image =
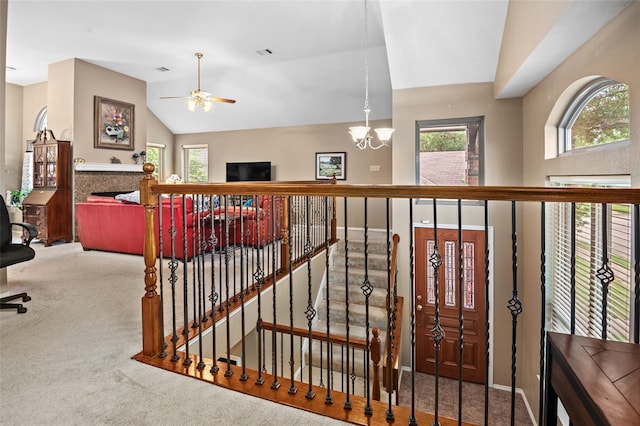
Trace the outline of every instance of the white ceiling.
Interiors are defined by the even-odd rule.
[[[365,52],[364,0],[202,0],[196,1],[132,0],[126,1],[104,0],[65,1],[8,0],[7,65],[6,81],[13,84],[27,85],[47,80],[47,65],[75,57],[147,82],[147,106],[174,134],[356,121],[363,120]],[[391,118],[391,90],[427,86],[494,81],[509,0],[368,0],[368,54],[371,119]],[[629,1],[578,1],[572,7],[573,17],[561,19],[506,87],[503,96],[521,96],[621,10]],[[188,112],[184,99],[159,100],[160,96],[181,96],[196,88],[196,52],[203,52],[201,86],[214,96],[237,99],[237,104],[216,104],[211,112]],[[260,56],[255,51],[269,48],[274,55]],[[170,71],[160,72],[158,67],[166,67]]]

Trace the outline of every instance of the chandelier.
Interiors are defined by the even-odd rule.
[[[367,0],[364,0],[364,16],[365,38],[365,101],[364,105],[365,121],[365,126],[360,126],[350,127],[349,130],[354,142],[359,149],[363,150],[368,147],[375,150],[385,146],[388,147],[391,136],[395,129],[391,128],[378,128],[374,130],[380,142],[374,142],[374,137],[370,135],[369,116],[371,110],[369,106],[369,87],[368,64],[368,31]]]

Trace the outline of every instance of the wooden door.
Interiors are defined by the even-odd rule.
[[[440,376],[458,378],[459,340],[460,291],[462,286],[463,339],[462,370],[463,380],[484,384],[485,376],[486,327],[485,310],[485,232],[476,230],[462,230],[462,256],[459,251],[458,230],[439,228],[437,232],[437,246],[441,261],[435,282],[435,272],[430,260],[436,247],[433,228],[415,228],[415,254],[416,264],[415,279],[416,335],[416,370],[430,374],[435,374],[435,348],[432,333],[435,317],[436,297],[435,286],[438,285],[439,314],[440,324],[444,332],[444,337],[440,343],[438,372]],[[462,275],[459,267],[461,255],[463,259]]]

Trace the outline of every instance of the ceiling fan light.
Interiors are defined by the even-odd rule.
[[[192,98],[188,100],[187,107],[189,111],[194,112],[196,108],[196,104],[197,104],[196,100]]]
[[[206,112],[210,111],[212,108],[213,104],[214,103],[209,100],[205,100],[202,105],[203,111]]]
[[[374,129],[379,139],[384,142],[388,142],[391,138],[392,133],[396,130],[392,128],[376,128],[378,129]]]
[[[354,127],[350,127],[349,130],[354,142],[357,142],[365,138],[370,129],[370,127],[362,126],[356,126]]]

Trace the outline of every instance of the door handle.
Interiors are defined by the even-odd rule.
[[[421,306],[420,304],[416,306],[416,309],[418,312],[422,311],[422,304]]]

